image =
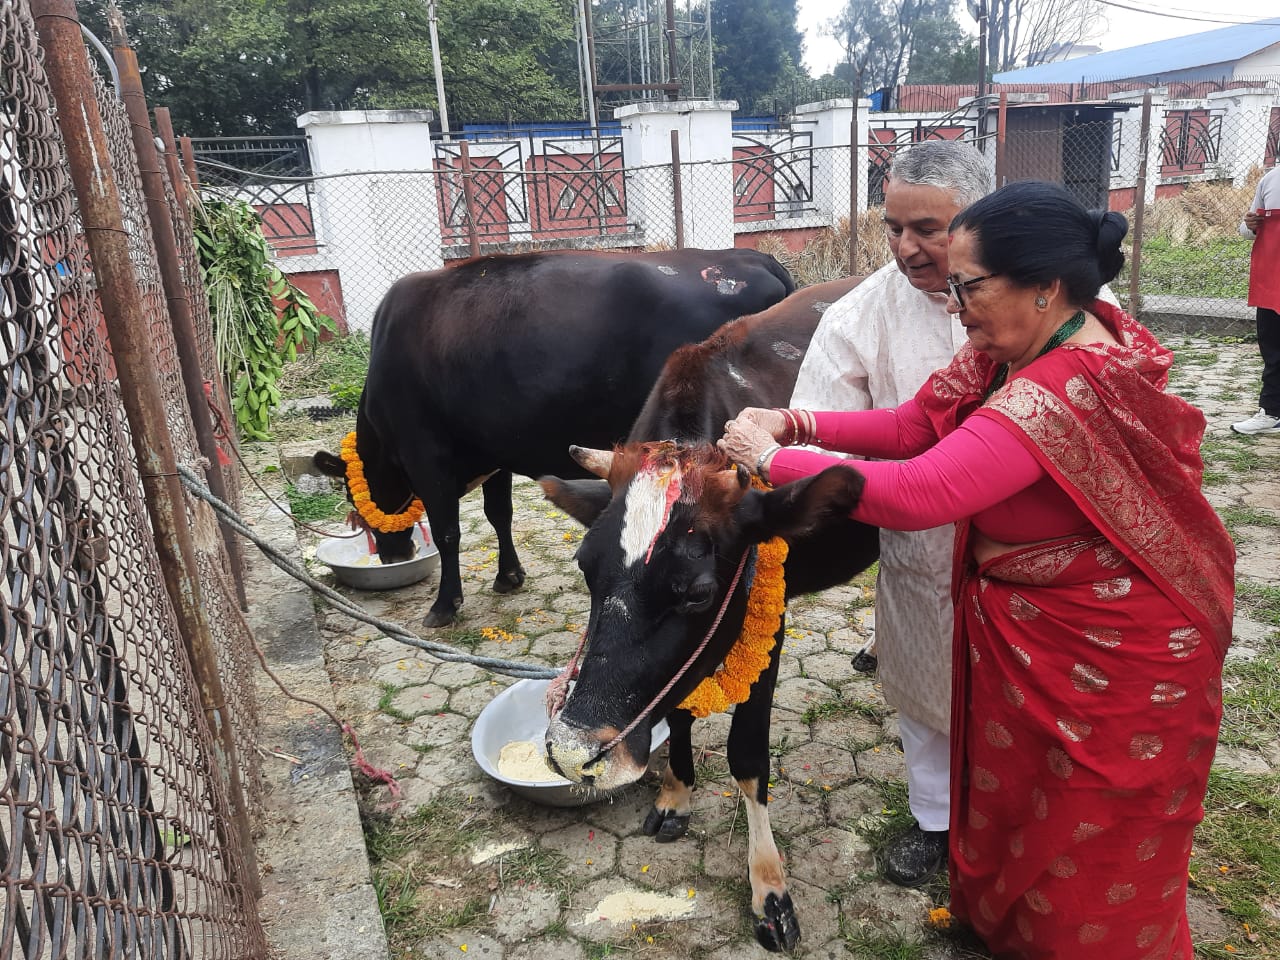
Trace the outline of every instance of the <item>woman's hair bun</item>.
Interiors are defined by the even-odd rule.
[[[1117,276],[1124,263],[1124,255],[1121,244],[1128,231],[1128,220],[1121,214],[1115,211],[1095,212],[1097,231],[1096,249],[1102,282],[1107,283]]]

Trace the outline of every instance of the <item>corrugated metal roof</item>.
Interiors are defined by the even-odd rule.
[[[1149,76],[1218,63],[1230,63],[1280,42],[1280,17],[1258,21],[1063,61],[994,74],[994,81],[1000,83],[1066,83],[1084,80],[1122,79]]]

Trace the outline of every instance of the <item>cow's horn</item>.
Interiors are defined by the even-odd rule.
[[[593,474],[603,479],[608,479],[613,459],[612,451],[581,447],[572,444],[569,448],[569,453],[578,464]]]

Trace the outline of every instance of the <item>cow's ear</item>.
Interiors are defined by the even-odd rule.
[[[315,467],[328,476],[346,479],[346,463],[340,457],[321,449],[313,455],[312,462]]]
[[[563,480],[557,477],[545,476],[538,479],[546,498],[586,527],[590,527],[608,505],[612,496],[612,491],[605,480]]]
[[[835,466],[820,473],[768,491],[750,490],[734,510],[734,518],[748,542],[761,542],[778,535],[790,541],[803,537],[831,520],[848,516],[858,503],[865,483],[863,476],[853,467]]]

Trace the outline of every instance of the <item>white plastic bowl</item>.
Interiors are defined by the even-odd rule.
[[[611,792],[571,782],[559,777],[546,781],[532,782],[512,780],[499,772],[498,761],[502,748],[512,741],[530,741],[541,745],[548,725],[545,700],[549,680],[525,679],[516,682],[496,696],[481,712],[472,728],[472,749],[476,762],[485,773],[507,786],[518,795],[545,805],[561,807],[579,806],[606,798]],[[651,741],[651,757],[670,735],[666,721],[660,721],[653,727]]]
[[[325,539],[316,547],[316,558],[330,567],[339,581],[354,588],[368,590],[388,590],[417,583],[439,568],[439,554],[437,548],[425,537],[421,526],[415,525],[412,536],[417,553],[409,560],[388,564],[376,562],[377,556],[369,553],[369,537],[362,535],[354,537]]]

